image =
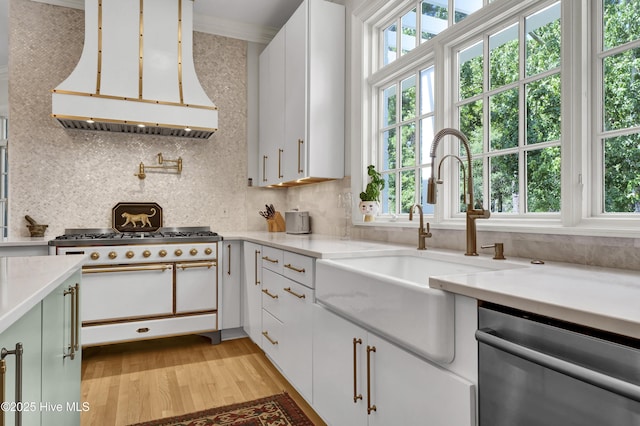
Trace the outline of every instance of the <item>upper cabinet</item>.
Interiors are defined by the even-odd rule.
[[[344,143],[345,11],[344,6],[322,0],[305,0],[260,56],[259,68],[259,182],[260,186],[278,185],[290,186],[340,178],[344,177]]]

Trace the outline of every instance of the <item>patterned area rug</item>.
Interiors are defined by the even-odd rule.
[[[296,404],[286,392],[281,394],[243,403],[235,404],[184,415],[147,422],[140,423],[130,426],[209,426],[214,425],[237,426],[314,426],[311,421]]]

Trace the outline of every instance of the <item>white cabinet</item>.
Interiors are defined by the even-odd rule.
[[[345,12],[344,6],[323,0],[305,0],[260,56],[259,144],[261,185],[308,183],[328,179],[342,178],[344,174],[344,140]]]
[[[301,395],[310,402],[312,397],[312,321],[311,306],[314,300],[313,279],[315,259],[267,246],[263,246],[260,260],[262,261],[261,289],[262,325],[262,348],[269,357]]]
[[[242,323],[241,312],[241,241],[224,241],[222,244],[223,251],[222,256],[222,264],[218,266],[221,271],[222,280],[221,293],[222,301],[219,307],[219,311],[222,311],[221,316],[221,329],[229,329],[241,327]]]
[[[313,407],[330,425],[383,425],[398,424],[407,425],[468,426],[475,425],[475,389],[473,384],[448,371],[417,357],[315,304],[313,310]]]
[[[242,323],[244,331],[251,339],[255,343],[260,346],[262,345],[262,295],[261,291],[262,261],[261,256],[262,246],[248,242],[244,242],[243,249],[243,291],[242,298],[243,302],[242,307]]]

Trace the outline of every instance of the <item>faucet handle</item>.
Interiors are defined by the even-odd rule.
[[[432,236],[431,232],[430,231],[430,225],[428,221],[426,224],[426,232],[423,228],[421,231],[422,235],[423,235],[427,238],[431,238]]]
[[[495,244],[487,245],[482,245],[481,247],[482,249],[491,248],[495,248],[494,255],[493,259],[498,260],[507,260],[504,256],[504,244],[502,243],[493,243]]]

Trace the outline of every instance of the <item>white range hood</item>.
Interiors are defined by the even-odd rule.
[[[203,90],[195,72],[192,53],[193,0],[85,0],[85,40],[81,58],[70,76],[52,91],[52,114],[65,128],[199,138],[208,139],[218,128],[218,110]]]

